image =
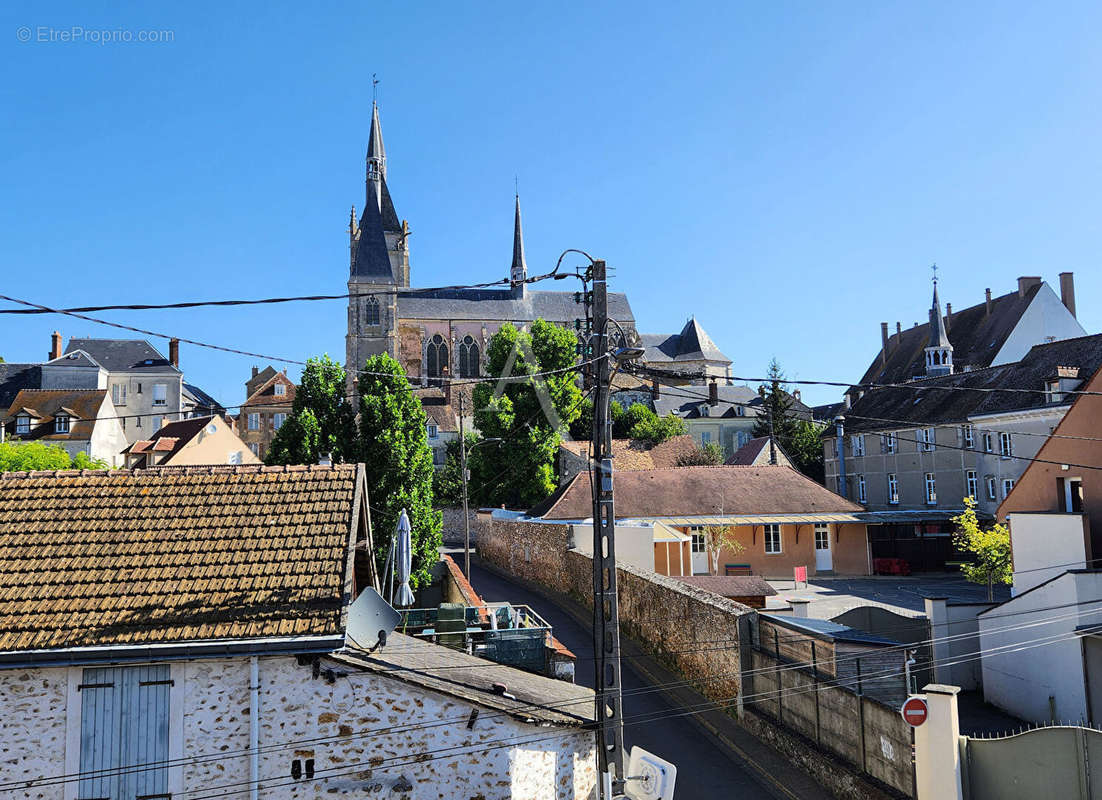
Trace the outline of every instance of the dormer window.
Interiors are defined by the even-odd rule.
[[[709,405],[701,405],[699,408],[699,413],[701,417],[709,417]]]
[[[426,425],[427,430],[427,434],[428,438],[433,439],[437,438],[438,434],[438,425],[430,423]]]
[[[70,419],[69,415],[62,413],[58,413],[54,419],[55,433],[61,434],[64,433],[66,434],[70,432]]]
[[[1045,403],[1059,403],[1063,398],[1063,394],[1060,390],[1060,379],[1047,380],[1045,386]]]
[[[276,383],[274,387],[274,394],[277,396],[285,396],[286,392],[286,386],[280,383]]]
[[[22,414],[16,417],[16,425],[15,430],[16,434],[30,434],[30,415]]]

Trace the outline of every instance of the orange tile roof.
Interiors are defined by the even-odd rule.
[[[362,466],[340,465],[329,467],[203,467],[175,470],[68,471],[0,474],[0,652],[296,636],[339,636],[343,630],[341,616],[351,592],[351,543],[365,496]]]

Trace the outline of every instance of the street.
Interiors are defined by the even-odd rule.
[[[674,716],[682,712],[668,702],[660,691],[633,694],[649,685],[633,670],[630,659],[622,661],[622,680],[624,693],[625,750],[637,745],[674,763],[677,767],[676,796],[679,800],[713,800],[719,796],[750,800],[784,797],[764,788],[746,767],[723,750],[687,716]],[[553,635],[578,656],[576,682],[593,687],[593,649],[590,631],[576,622],[571,616],[535,593],[472,564],[471,583],[486,602],[506,601],[530,606],[552,625]],[[632,719],[642,715],[666,715],[670,716],[641,724],[631,725]]]

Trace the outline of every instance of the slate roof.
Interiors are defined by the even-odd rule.
[[[380,214],[383,230],[386,232],[401,232],[402,229],[386,182],[385,176],[381,178],[382,206]]]
[[[350,649],[341,654],[327,657],[340,663],[455,697],[498,711],[525,722],[580,727],[592,723],[594,716],[594,694],[591,689],[566,681],[554,679],[488,661],[451,648],[433,644],[395,631],[388,636],[386,645],[371,653]],[[505,684],[506,692],[515,698],[508,698],[493,692],[493,683]]]
[[[514,294],[511,289],[449,289],[428,292],[415,290],[398,291],[398,316],[404,319],[494,320],[509,321],[532,321],[539,319],[569,325],[575,319],[584,317],[583,307],[574,302],[574,292],[528,291],[522,296]],[[626,294],[613,292],[608,295],[609,315],[623,325],[634,325],[634,318]]]
[[[129,446],[123,453],[135,453],[152,451],[168,453],[160,462],[166,462],[182,449],[210,423],[213,417],[208,415],[203,417],[196,417],[170,422],[165,424],[147,440],[140,440]]]
[[[8,409],[18,393],[24,389],[37,389],[41,387],[41,365],[26,363],[0,363],[0,409]]]
[[[195,406],[211,411],[209,412],[224,414],[226,410],[223,406],[210,395],[196,385],[184,382],[183,385],[183,393]]]
[[[675,576],[675,579],[685,583],[721,596],[730,598],[756,596],[773,596],[777,594],[776,590],[763,578],[759,576],[712,576]]]
[[[645,349],[644,360],[649,363],[668,363],[680,361],[718,361],[729,365],[732,361],[722,353],[693,316],[678,334],[641,334],[642,344]]]
[[[342,465],[327,467],[208,467],[171,470],[62,471],[0,474],[0,653],[109,645],[124,646],[236,639],[343,635],[342,612],[348,599],[352,534],[360,501],[364,503],[362,466]]]
[[[4,424],[10,438],[21,440],[77,441],[90,440],[101,409],[108,391],[99,389],[65,390],[49,390],[29,389],[19,392],[13,400],[4,419]],[[14,434],[16,414],[22,409],[33,410],[39,423],[27,435]],[[74,417],[70,422],[69,433],[54,433],[53,417],[62,410]]]
[[[155,372],[179,372],[169,361],[146,340],[125,339],[71,338],[64,354],[82,351],[92,358],[94,362],[110,372],[146,371]]]
[[[787,466],[765,465],[752,467],[734,466],[702,466],[618,472],[615,477],[617,518],[654,518],[721,515],[726,514],[805,514],[821,512],[863,512],[863,507],[830,491]],[[589,474],[581,472],[545,500],[528,511],[529,516],[547,519],[585,519],[592,516],[592,499]]]
[[[1079,367],[1079,379],[1086,381],[1102,364],[1102,333],[1033,346],[1021,361],[978,370],[918,380],[901,387],[868,390],[847,409],[843,410],[846,434],[865,431],[894,430],[908,426],[918,427],[965,421],[972,417],[1045,406],[1044,381],[1054,376],[1058,366]],[[823,433],[823,438],[835,438],[833,426],[828,426]],[[998,389],[1036,389],[1029,392],[1002,391]],[[960,391],[964,388],[988,389],[993,391]],[[1066,399],[1060,405],[1069,404]]]
[[[375,282],[393,283],[395,279],[384,234],[383,220],[378,206],[369,195],[366,202],[359,223],[359,230],[352,265],[351,273],[353,277],[361,277],[370,279]]]
[[[672,413],[684,419],[705,418],[700,407],[708,403],[709,387],[700,383],[680,386],[663,386],[657,399],[653,399],[654,411],[661,416]],[[742,416],[752,418],[758,416],[763,400],[756,390],[748,386],[719,384],[717,388],[718,404],[708,408],[707,418],[731,418],[740,416],[738,410],[742,408]],[[811,409],[789,394],[792,412],[803,419],[811,419]]]
[[[954,312],[948,319],[948,340],[953,348],[954,369],[963,370],[966,365],[975,369],[989,366],[1043,284],[1034,284],[1021,297],[1017,290],[993,299],[991,315],[987,315],[985,302]],[[882,366],[879,350],[861,379],[860,383],[902,383],[925,374],[925,350],[931,339],[930,323],[926,322],[890,336],[887,364]]]
[[[772,622],[828,640],[869,645],[896,646],[899,642],[872,634],[825,619],[772,614],[761,614]]]

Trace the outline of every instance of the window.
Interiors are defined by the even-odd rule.
[[[1015,483],[1014,479],[1006,478],[1002,482],[1002,490],[1004,499],[1008,496],[1013,489]]]
[[[708,417],[710,414],[709,406],[706,404],[701,404],[698,409],[699,415],[702,417]]]
[[[1060,390],[1060,382],[1059,379],[1045,381],[1045,403],[1057,403],[1061,401],[1063,396]]]
[[[152,432],[154,433],[158,432],[161,428],[163,424],[164,418],[158,415],[154,415],[152,419]]]
[[[274,413],[273,416],[273,430],[278,430],[284,423],[286,421],[287,415],[286,413]]]
[[[898,482],[896,474],[890,472],[887,477],[888,491],[888,504],[899,504],[899,499]]]
[[[818,550],[830,550],[829,537],[829,525],[824,523],[817,523],[814,525],[815,547]]]
[[[114,383],[111,388],[112,401],[114,405],[126,405],[126,383]]]
[[[138,394],[142,394],[142,383],[137,381],[136,386],[136,393]]]
[[[442,336],[437,334],[432,337],[427,346],[426,353],[426,359],[427,373],[431,383],[438,386],[442,377],[446,374],[448,366],[448,348]]]
[[[480,350],[478,345],[472,336],[466,335],[459,346],[459,365],[460,377],[465,378],[475,378],[480,377]]]
[[[1067,513],[1079,513],[1084,510],[1082,482],[1082,478],[1068,478],[1066,479],[1061,479],[1062,485],[1060,494],[1063,502],[1063,511]]]
[[[864,456],[865,452],[865,439],[863,434],[859,434],[851,436],[851,448],[853,456]]]
[[[983,451],[989,453],[993,452],[993,438],[991,432],[984,432],[982,436],[983,446]]]
[[[168,798],[168,768],[120,771],[121,767],[142,763],[163,763],[169,758],[169,700],[173,685],[169,664],[159,664],[150,666],[84,668],[78,689],[80,698],[79,774],[85,776],[79,780],[76,796],[82,798]]]
[[[884,452],[888,454],[892,454],[896,453],[897,445],[897,436],[895,432],[889,432],[883,437],[884,447]]]
[[[925,485],[926,503],[931,505],[937,502],[935,479],[935,473],[925,473]]]
[[[254,455],[259,457],[259,443],[254,442],[248,444],[249,448]]]
[[[16,417],[16,425],[15,432],[18,434],[29,434],[31,429],[30,426],[30,417],[24,413]]]
[[[441,467],[446,464],[447,453],[446,448],[437,447],[432,449],[434,466]]]
[[[711,443],[712,437],[711,432],[707,431],[701,431],[701,441],[702,445],[706,445]]]
[[[701,532],[699,528],[690,528],[691,538],[691,551],[694,553],[702,553],[706,552],[706,542],[705,535]]]
[[[70,429],[70,417],[66,414],[60,413],[55,416],[54,420],[55,426],[55,433],[69,433]]]
[[[228,454],[228,464],[233,465],[238,465],[242,463],[242,457],[240,451],[233,451]]]
[[[961,426],[961,431],[963,446],[967,448],[974,448],[975,444],[974,439],[974,430],[972,424],[966,424]]]
[[[153,384],[153,406],[163,406],[167,405],[167,384]]]
[[[967,496],[976,499],[978,490],[978,480],[976,470],[968,470],[966,473],[966,490]]]
[[[380,308],[378,300],[375,296],[369,296],[364,303],[364,316],[366,325],[377,326],[381,324],[381,319]]]
[[[860,474],[856,476],[857,482],[857,486],[858,502],[862,503],[867,502],[866,491],[866,484],[864,475]]]
[[[260,417],[259,413],[249,413],[247,416],[247,429],[250,431],[258,431],[260,428]]]
[[[141,428],[142,426],[142,416],[140,415],[136,415],[135,418],[135,427],[137,428]]]
[[[734,407],[736,416],[741,417],[745,417],[745,409],[742,405],[738,405]]]
[[[935,447],[935,428],[924,428],[921,432],[921,438],[922,450],[925,452],[933,451]]]
[[[286,386],[281,383],[276,383],[274,386],[274,395],[279,396],[286,396]]]
[[[435,439],[438,435],[438,426],[433,423],[426,424],[427,434],[430,439]]]
[[[989,500],[997,500],[996,487],[996,480],[994,476],[987,476],[985,482],[986,482],[987,496]]]
[[[1000,446],[1000,453],[1003,458],[1010,458],[1013,454],[1012,438],[1010,432],[1002,432],[999,434]]]
[[[782,552],[782,545],[780,524],[764,524],[764,545],[766,554],[778,554]]]

